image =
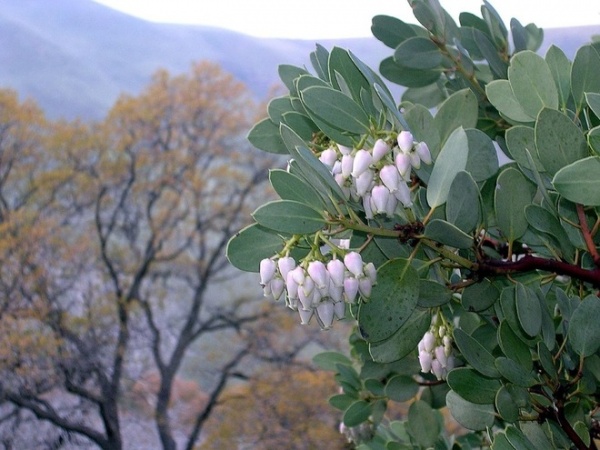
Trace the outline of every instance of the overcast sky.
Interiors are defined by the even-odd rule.
[[[94,0],[113,8],[150,21],[172,23],[200,24],[226,28],[254,36],[316,39],[371,36],[370,27],[372,16],[379,14],[392,15],[408,22],[415,22],[406,0],[214,0]],[[506,23],[514,16],[524,24],[532,22],[543,28],[600,24],[600,2],[593,0],[553,0],[546,2],[535,0],[497,0],[491,2]],[[456,20],[460,11],[468,11],[479,15],[482,0],[442,0],[442,4]]]

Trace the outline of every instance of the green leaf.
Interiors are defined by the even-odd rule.
[[[535,128],[535,138],[537,151],[539,159],[547,172],[552,175],[562,168],[589,155],[586,140],[580,128],[568,117],[564,114],[558,111],[545,108],[540,112]]]
[[[291,200],[306,204],[315,208],[323,208],[323,204],[318,193],[314,188],[298,177],[284,170],[278,169],[269,170],[269,179],[272,186],[276,193],[284,200]]]
[[[369,118],[362,108],[351,98],[344,94],[336,90],[330,88],[318,86],[314,86],[303,90],[301,93],[301,98],[312,117],[315,116],[334,127],[340,130],[359,135],[369,131]]]
[[[372,18],[372,23],[371,30],[374,36],[388,47],[394,49],[405,40],[416,35],[412,27],[399,19],[385,15],[377,15]]]
[[[497,222],[498,227],[507,240],[511,242],[521,237],[527,229],[528,223],[525,214],[525,207],[531,203],[536,190],[533,184],[528,181],[519,171],[510,167],[501,172],[497,180],[494,203]]]
[[[498,357],[495,362],[496,367],[502,376],[515,385],[523,387],[530,387],[538,383],[538,381],[534,376],[532,371],[525,368],[517,362],[507,357]]]
[[[282,117],[285,112],[294,111],[291,99],[288,95],[284,97],[279,97],[272,99],[269,103],[267,108],[268,114],[271,120],[276,124],[282,121]]]
[[[495,366],[494,357],[476,340],[461,329],[454,329],[454,339],[462,355],[469,364],[476,370],[483,375],[492,378],[498,378],[500,375]]]
[[[528,336],[533,337],[537,336],[541,330],[541,309],[540,304],[535,295],[531,290],[521,283],[515,283],[515,298],[518,318],[522,328]]]
[[[498,338],[498,342],[504,354],[508,357],[529,370],[533,368],[532,364],[531,353],[529,348],[514,332],[506,320],[502,320],[497,330]]]
[[[466,428],[477,431],[486,429],[494,424],[495,416],[495,412],[493,404],[486,404],[482,405],[469,402],[461,397],[454,391],[449,391],[446,397],[446,403],[452,415],[456,421]]]
[[[451,185],[446,204],[446,217],[447,221],[466,233],[470,233],[478,224],[481,217],[479,195],[479,189],[475,181],[468,172],[464,171],[458,173]]]
[[[333,371],[338,372],[338,365],[343,365],[352,366],[352,362],[348,357],[341,353],[332,351],[327,351],[316,354],[311,361],[318,367],[323,370],[328,371]]]
[[[434,120],[434,124],[439,134],[441,143],[445,143],[448,138],[460,127],[465,129],[476,128],[478,117],[478,102],[476,96],[471,90],[467,88],[456,92],[446,99],[439,108]]]
[[[469,152],[467,161],[466,170],[472,177],[474,181],[479,182],[486,180],[496,174],[499,168],[499,164],[496,149],[492,140],[483,131],[476,129],[465,129],[467,135]]]
[[[596,154],[600,154],[600,126],[597,126],[593,128],[587,133],[587,140],[588,144],[593,150]]]
[[[268,118],[265,118],[254,125],[249,132],[248,139],[253,146],[259,149],[270,153],[281,154],[287,154],[288,151],[279,133],[279,126]]]
[[[582,357],[586,357],[595,353],[600,347],[600,320],[597,319],[600,317],[600,299],[595,295],[589,295],[583,299],[574,311],[571,317],[568,334],[570,343],[576,353]]]
[[[384,363],[390,363],[402,359],[410,353],[415,351],[419,342],[431,324],[431,315],[429,311],[425,311],[415,310],[410,317],[396,333],[390,338],[382,342],[369,344],[369,350],[372,357],[375,362]]]
[[[486,87],[486,94],[491,103],[495,106],[502,115],[515,122],[522,123],[533,122],[535,118],[526,113],[514,93],[508,80],[501,79],[490,82]]]
[[[517,309],[516,292],[515,287],[511,285],[504,288],[501,293],[500,302],[499,306],[506,322],[509,324],[513,332],[526,344],[531,347],[533,346],[535,342],[529,338],[522,328],[521,323],[518,317]]]
[[[556,217],[551,212],[544,208],[534,204],[530,204],[525,210],[527,220],[531,226],[536,230],[549,235],[553,237],[559,247],[563,257],[569,262],[574,262],[574,258],[575,248],[571,243],[565,230]]]
[[[494,402],[499,415],[504,420],[508,422],[516,422],[519,418],[519,409],[508,389],[503,385],[497,392]]]
[[[377,274],[377,283],[373,288],[370,301],[362,303],[359,308],[358,319],[359,329],[363,338],[371,343],[377,343],[388,339],[398,331],[409,318],[415,309],[419,295],[419,277],[416,271],[411,265],[409,260],[403,259],[394,259],[379,267]]]
[[[382,60],[380,64],[379,70],[383,77],[394,83],[408,87],[420,87],[427,86],[437,81],[440,78],[441,70],[427,70],[411,69],[403,67],[395,61],[393,57],[389,57]]]
[[[419,446],[426,448],[432,447],[437,440],[441,430],[441,425],[436,413],[425,401],[419,400],[411,404],[408,413],[407,431]]]
[[[520,427],[523,433],[535,447],[538,450],[545,450],[554,447],[546,435],[542,427],[539,423],[532,421],[525,421],[520,423]]]
[[[579,160],[563,168],[556,173],[552,181],[553,185],[560,195],[573,202],[582,204],[588,206],[600,206],[600,157],[594,156]]]
[[[327,49],[321,45],[317,43],[315,51],[311,52],[310,57],[311,63],[319,77],[326,81],[329,81],[327,70],[327,66],[329,57],[329,53]]]
[[[585,98],[588,105],[597,117],[600,117],[600,94],[598,93],[586,92],[585,94]]]
[[[290,93],[297,94],[295,87],[294,80],[300,76],[309,73],[306,69],[291,65],[281,64],[278,68],[278,73],[280,78],[286,87],[289,89]]]
[[[315,123],[307,116],[303,114],[298,112],[293,111],[284,113],[282,117],[282,122],[288,126],[292,129],[303,139],[308,142],[313,138],[314,134],[318,132],[319,130]]]
[[[419,391],[420,388],[418,383],[409,375],[395,375],[389,379],[385,387],[385,395],[391,400],[399,402],[405,402],[415,397]]]
[[[256,224],[251,224],[240,231],[229,240],[226,251],[226,255],[231,264],[235,267],[241,270],[251,272],[259,272],[260,260],[271,257],[283,249],[284,241],[280,236]]]
[[[435,281],[426,279],[421,279],[419,283],[419,298],[417,304],[420,307],[425,308],[429,308],[441,306],[449,302],[452,297],[452,291],[445,286]]]
[[[558,93],[554,79],[546,61],[542,57],[531,51],[523,51],[513,56],[508,71],[508,78],[513,92],[516,98],[527,115],[535,118],[543,107],[554,109],[558,109]]]
[[[454,225],[441,219],[435,219],[426,224],[424,235],[437,242],[456,248],[468,248],[472,247],[474,243],[474,239]]]
[[[519,166],[531,170],[533,170],[526,152],[529,151],[535,165],[535,169],[540,172],[544,172],[545,170],[538,158],[535,141],[535,132],[533,128],[526,126],[517,125],[510,128],[506,131],[505,136],[506,144],[510,157],[516,161]]]
[[[494,402],[497,392],[503,384],[497,379],[486,378],[470,368],[461,367],[451,370],[448,374],[447,381],[451,389],[461,396],[465,400],[478,404],[490,404]]]
[[[562,50],[554,45],[551,45],[546,54],[545,59],[551,72],[555,82],[559,96],[559,102],[562,108],[566,107],[571,91],[571,63]]]
[[[458,173],[465,170],[468,157],[468,141],[467,136],[463,128],[459,127],[449,136],[438,156],[434,164],[430,178],[427,193],[427,201],[430,207],[435,208],[445,203],[447,199],[451,184]]]
[[[352,97],[355,101],[360,103],[360,94],[361,90],[370,90],[370,85],[368,81],[354,63],[348,51],[338,47],[334,47],[331,51],[329,57],[329,76],[333,86],[337,89],[342,90],[342,87],[338,81],[336,75],[341,76],[347,85]]]
[[[469,286],[463,290],[461,302],[465,310],[475,312],[483,311],[489,308],[499,299],[500,295],[499,289],[487,279],[483,279],[481,282]]]
[[[585,92],[600,93],[600,79],[597,74],[600,73],[600,55],[594,46],[590,45],[584,45],[578,49],[573,62],[571,70],[571,89],[577,110],[581,109],[585,100]]]
[[[420,105],[426,108],[434,108],[444,101],[446,97],[445,93],[438,83],[433,83],[426,86],[406,89],[402,95],[402,102],[410,102],[416,105]]]
[[[262,226],[269,229],[280,232],[294,234],[308,234],[313,233],[323,228],[325,224],[325,220],[320,212],[311,207],[296,201],[286,200],[277,200],[265,204],[257,209],[252,215],[255,220]]]
[[[402,66],[412,69],[433,69],[438,67],[442,62],[442,55],[439,49],[430,39],[422,37],[411,37],[399,44],[394,53],[394,60]]]
[[[540,363],[543,369],[552,379],[557,380],[558,376],[558,373],[554,363],[553,357],[548,348],[544,342],[540,341],[538,344],[537,351],[539,358]]]
[[[348,408],[344,413],[343,418],[343,423],[348,427],[354,427],[368,420],[371,413],[371,404],[363,400],[358,400],[351,404]]]
[[[358,399],[348,394],[338,394],[334,395],[328,399],[328,403],[335,408],[344,411],[349,408],[352,403]]]
[[[537,450],[536,448],[523,433],[523,432],[514,426],[510,426],[505,429],[507,439],[515,449],[524,450]]]

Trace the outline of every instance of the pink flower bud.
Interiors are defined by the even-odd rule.
[[[402,203],[404,207],[410,207],[412,204],[410,190],[407,185],[403,182],[399,183],[398,189],[394,194],[397,199]]]
[[[423,163],[427,165],[431,164],[432,160],[431,154],[427,144],[424,141],[420,142],[416,145],[416,151],[420,159]]]
[[[335,302],[342,302],[343,300],[343,283],[342,281],[342,286],[335,286],[330,280],[330,285],[328,291],[328,296]]]
[[[400,175],[404,180],[408,180],[410,177],[411,164],[409,155],[404,153],[397,153],[395,160],[395,164],[398,171]]]
[[[347,277],[344,281],[344,292],[346,299],[349,303],[355,303],[355,302],[359,287],[359,283],[357,279],[352,277]]]
[[[285,286],[283,279],[276,277],[271,280],[270,285],[272,293],[273,296],[275,300],[279,300],[281,297],[283,293]]]
[[[298,285],[294,279],[292,271],[289,271],[287,276],[286,279],[286,288],[288,295],[289,299],[298,298]]]
[[[363,197],[363,206],[365,213],[366,220],[367,219],[373,219],[374,215],[373,214],[371,203],[371,195],[367,192]]]
[[[336,301],[338,302],[334,302],[334,315],[337,319],[341,320],[345,318],[345,313],[346,309],[345,302],[341,301]]]
[[[444,378],[445,372],[441,364],[437,359],[433,359],[431,363],[431,372],[435,375],[438,380],[440,380]]]
[[[354,158],[350,155],[348,154],[343,156],[341,160],[341,170],[342,176],[347,179],[350,175],[352,171],[354,162]]]
[[[455,360],[454,356],[450,355],[449,355],[447,359],[446,370],[448,372],[455,368],[456,361]]]
[[[306,311],[300,308],[298,310],[301,320],[301,324],[304,325],[308,324],[313,314],[313,310]]]
[[[440,363],[442,367],[446,367],[447,359],[447,357],[445,353],[444,348],[442,345],[435,347],[435,356],[438,361],[440,361]]]
[[[305,276],[303,282],[299,287],[299,292],[302,290],[307,297],[311,296],[315,288],[315,283],[311,277],[309,276]]]
[[[371,280],[367,277],[363,277],[359,279],[359,291],[362,296],[366,299],[370,297],[372,289],[372,285]]]
[[[272,279],[275,274],[276,269],[276,265],[275,261],[269,258],[266,258],[260,261],[260,283],[264,286],[268,284]]]
[[[348,252],[344,257],[344,263],[347,269],[357,278],[363,275],[363,263],[361,255],[357,252]]]
[[[377,185],[379,186],[374,186],[371,192],[371,206],[374,213],[377,214],[385,213],[390,194],[390,192],[386,186],[382,185]]]
[[[331,148],[327,148],[329,149],[324,150],[319,157],[319,159],[322,163],[330,168],[332,168],[337,159],[337,154],[335,150]]]
[[[344,263],[338,259],[333,259],[327,263],[327,271],[329,272],[329,276],[334,286],[339,287],[343,286],[345,269]]]
[[[385,214],[390,217],[394,215],[398,202],[398,201],[395,196],[396,195],[390,195],[386,206]]]
[[[394,165],[387,165],[382,167],[379,173],[380,178],[382,183],[388,188],[391,193],[395,192],[398,188],[398,184],[401,182],[400,175],[396,166]]]
[[[287,280],[287,278],[288,272],[296,267],[296,263],[293,257],[283,257],[278,260],[278,268],[283,280]]]
[[[429,331],[425,333],[423,337],[424,347],[427,352],[431,352],[434,348],[435,342],[435,337],[431,331]]]
[[[373,179],[373,172],[370,170],[366,170],[359,175],[355,180],[356,191],[358,196],[362,197],[370,190]]]
[[[373,163],[375,163],[381,160],[390,150],[390,148],[388,144],[382,139],[378,139],[375,143],[373,149],[372,148]]]
[[[315,260],[310,262],[307,269],[308,273],[319,289],[322,289],[327,287],[329,283],[329,274],[325,265],[323,262]]]
[[[338,148],[341,154],[344,155],[348,155],[352,152],[352,148],[351,148],[338,144]]]
[[[360,176],[363,172],[367,170],[372,162],[372,156],[367,150],[361,149],[356,154],[354,158],[353,167],[351,175],[356,178]]]
[[[399,148],[405,153],[409,152],[412,149],[414,141],[413,136],[410,132],[406,131],[401,131],[399,134],[397,139]]]
[[[323,328],[326,329],[330,328],[333,322],[334,314],[334,306],[333,302],[329,301],[325,301],[320,303],[316,308],[318,317],[319,318]]]
[[[376,283],[377,272],[375,267],[373,263],[369,262],[364,266],[363,271],[366,276],[371,280],[372,284]]]
[[[336,160],[332,167],[331,172],[334,175],[341,174],[341,160]]]
[[[305,275],[304,267],[298,266],[289,272],[292,276],[294,281],[296,282],[298,286],[304,285]]]
[[[416,151],[412,151],[408,153],[412,167],[415,169],[419,169],[421,164],[420,165],[421,161],[418,154],[417,155]]]
[[[301,287],[298,290],[298,298],[302,306],[302,310],[308,311],[312,310],[312,291],[308,296]]]
[[[421,368],[423,373],[429,373],[431,370],[432,357],[430,353],[425,351],[420,351],[418,357]]]

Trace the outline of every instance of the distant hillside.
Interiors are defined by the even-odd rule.
[[[0,14],[0,86],[14,88],[23,97],[33,97],[50,117],[97,119],[103,116],[122,92],[136,93],[148,83],[152,74],[161,66],[173,73],[180,73],[188,70],[192,61],[207,59],[217,62],[249,86],[258,97],[263,97],[277,81],[277,66],[282,63],[301,65],[308,63],[308,56],[316,44],[312,41],[255,38],[226,30],[208,27],[159,24],[145,21],[116,11],[88,0],[3,0]],[[320,41],[327,48],[337,45],[350,49],[366,62],[376,67],[379,61],[390,54],[390,50],[373,38]],[[600,33],[600,26],[571,29],[546,31],[546,43],[556,42],[568,53],[572,53],[593,34]]]

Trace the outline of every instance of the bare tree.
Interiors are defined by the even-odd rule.
[[[7,263],[0,273],[0,291],[3,296],[2,335],[10,345],[0,345],[0,400],[20,411],[26,411],[70,436],[81,436],[102,449],[118,450],[126,446],[123,428],[131,387],[146,373],[156,373],[155,388],[147,393],[157,436],[164,450],[192,449],[229,378],[242,375],[237,366],[254,350],[248,339],[251,327],[267,314],[245,292],[243,280],[232,290],[232,272],[224,258],[224,248],[231,235],[243,225],[254,196],[261,195],[267,165],[248,149],[244,136],[255,109],[244,88],[214,64],[200,63],[187,75],[172,77],[165,71],[158,72],[149,87],[137,97],[122,96],[103,123],[89,126],[76,123],[51,124],[42,137],[44,169],[35,179],[36,190],[18,208],[3,208],[5,222],[0,244],[0,258]],[[203,363],[217,374],[205,389],[207,400],[193,412],[193,420],[184,426],[175,422],[172,409],[175,388],[184,362],[208,338],[221,355]],[[3,189],[2,193],[16,188],[17,181]],[[0,172],[8,170],[0,160]],[[226,339],[226,345],[219,346],[219,339]]]

